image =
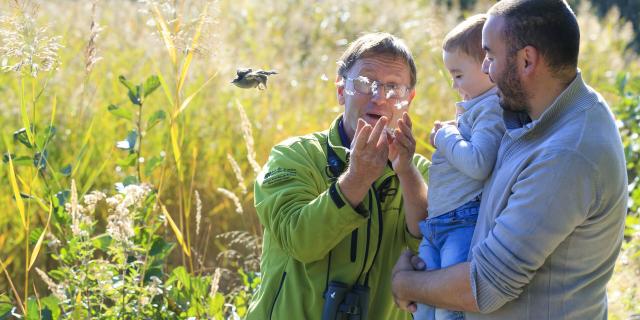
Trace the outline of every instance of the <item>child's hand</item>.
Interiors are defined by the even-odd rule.
[[[435,148],[436,148],[435,143],[435,138],[437,131],[443,127],[446,123],[443,123],[439,121],[435,121],[434,124],[434,126],[430,134],[430,144]]]

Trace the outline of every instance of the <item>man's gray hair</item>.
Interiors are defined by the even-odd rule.
[[[339,60],[338,75],[345,77],[350,68],[360,59],[377,55],[385,55],[404,60],[410,70],[410,76],[411,80],[410,87],[415,87],[416,81],[416,68],[413,56],[403,40],[388,33],[368,33],[361,36],[350,44]]]

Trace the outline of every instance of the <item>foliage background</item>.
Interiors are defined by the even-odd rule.
[[[154,186],[185,237],[190,235],[191,259],[176,249],[165,260],[167,271],[183,265],[193,276],[211,275],[217,267],[255,272],[259,243],[246,237],[260,237],[261,229],[252,204],[251,186],[255,173],[254,159],[263,164],[272,145],[290,136],[321,130],[342,111],[335,99],[336,60],[349,42],[365,31],[386,31],[404,38],[413,51],[418,67],[417,95],[411,110],[418,142],[417,152],[430,156],[428,136],[434,120],[450,118],[457,98],[443,65],[440,46],[443,36],[465,15],[486,10],[492,3],[480,0],[473,9],[462,11],[456,3],[449,6],[433,1],[348,1],[162,0],[141,2],[120,0],[88,1],[35,1],[34,24],[47,27],[46,34],[61,36],[57,69],[39,74],[36,87],[45,89],[36,102],[25,107],[33,124],[47,125],[56,104],[55,136],[48,145],[47,170],[60,173],[56,184],[51,188],[20,183],[21,191],[44,196],[70,189],[72,179],[76,181],[80,195],[96,190],[114,193],[114,184],[136,174],[134,168],[122,164],[129,154],[116,148],[116,142],[124,139],[132,126],[129,120],[116,117],[106,108],[111,104],[136,111],[119,80],[121,74],[134,83],[140,83],[152,75],[160,75],[169,88],[180,79],[181,65],[172,63],[149,5],[154,2],[172,29],[180,22],[175,41],[179,58],[195,53],[181,93],[172,92],[183,101],[205,84],[183,112],[173,121],[166,119],[145,134],[142,155],[147,162],[156,156],[162,166],[141,178]],[[637,54],[626,49],[634,38],[632,23],[625,23],[615,9],[598,17],[584,0],[576,9],[582,32],[580,64],[584,79],[604,96],[618,116],[629,162],[631,202],[625,246],[610,289],[610,313],[615,320],[639,312],[640,260],[638,251],[640,190],[636,188],[638,181],[640,66]],[[26,198],[31,231],[23,231],[10,182],[11,174],[7,163],[3,163],[0,187],[0,255],[19,292],[47,294],[47,285],[33,275],[25,287],[25,240],[33,248],[47,221],[47,212]],[[21,81],[15,72],[0,73],[0,133],[4,139],[2,150],[22,155],[28,152],[12,139],[15,130],[25,127],[21,110]],[[279,74],[271,78],[265,91],[239,89],[230,85],[238,66],[278,70]],[[162,88],[145,100],[144,115],[162,111],[172,115],[176,106]],[[246,291],[246,273],[229,272],[222,278],[221,292]],[[34,265],[46,271],[57,265],[44,245]],[[0,2],[0,15],[14,15],[22,1],[13,0]],[[176,165],[171,129],[177,126],[182,165]],[[201,198],[201,231],[196,237],[195,190]],[[0,277],[0,295],[12,296],[7,277]],[[163,227],[157,232],[168,241],[177,241],[170,227]],[[34,176],[33,168],[16,167],[17,175]],[[192,41],[199,21],[204,21],[197,46]],[[236,173],[230,157],[239,163],[240,174]],[[10,58],[0,56],[0,65],[8,65]],[[108,214],[104,213],[95,220],[105,221]],[[61,174],[70,165],[70,175]],[[231,192],[239,199],[235,204]]]

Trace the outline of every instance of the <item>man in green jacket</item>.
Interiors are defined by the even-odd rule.
[[[411,315],[395,307],[392,299],[390,278],[393,265],[404,248],[416,248],[421,237],[416,222],[426,217],[426,183],[429,162],[423,157],[415,154],[415,141],[412,134],[411,121],[405,111],[415,95],[416,70],[412,54],[400,39],[385,33],[370,33],[362,36],[352,43],[341,57],[336,82],[338,101],[346,109],[325,131],[288,139],[274,147],[266,164],[255,184],[255,205],[265,232],[261,268],[262,282],[249,308],[247,319],[410,319]]]

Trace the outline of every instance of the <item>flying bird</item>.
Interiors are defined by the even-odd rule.
[[[238,68],[236,72],[238,76],[231,82],[238,87],[247,89],[250,88],[256,88],[256,87],[260,90],[266,89],[268,76],[273,75],[278,73],[275,71],[270,71],[258,70],[254,71],[250,68]]]

